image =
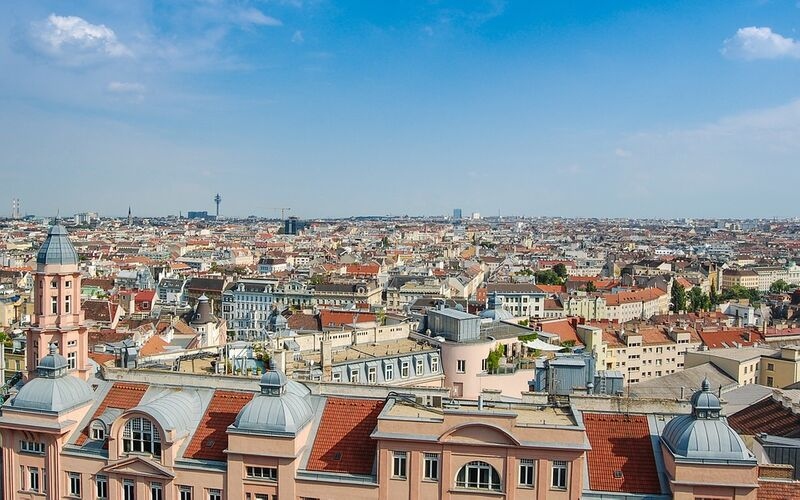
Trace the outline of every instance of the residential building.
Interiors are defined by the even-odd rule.
[[[734,286],[752,289],[759,289],[759,276],[755,271],[746,269],[724,269],[722,272],[722,289],[725,290],[733,288]]]
[[[541,318],[545,317],[545,300],[550,296],[534,284],[524,283],[491,283],[487,285],[487,295],[495,294],[497,302],[500,304],[515,317],[534,318]]]

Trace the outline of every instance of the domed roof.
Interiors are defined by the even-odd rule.
[[[504,320],[514,319],[512,313],[504,309],[501,300],[500,301],[496,292],[489,293],[487,309],[481,312],[479,316],[484,319],[489,319],[493,322],[498,322]]]
[[[81,379],[67,374],[67,360],[56,352],[56,344],[51,344],[49,354],[42,359],[37,367],[37,377],[24,384],[10,405],[15,408],[58,413],[72,409],[92,401],[94,394],[88,383]]]
[[[262,377],[260,382],[261,392],[240,411],[234,423],[234,427],[238,430],[250,432],[285,434],[295,434],[309,422],[314,414],[308,399],[308,392],[298,390],[295,385],[302,386],[298,382],[288,381],[281,370],[270,369]]]
[[[138,411],[152,416],[161,426],[166,431],[175,431],[177,438],[188,434],[202,414],[201,400],[196,391],[185,390],[171,391],[170,392],[138,406],[129,411]]]
[[[192,324],[205,324],[213,322],[213,317],[210,306],[208,297],[204,294],[199,297],[198,301],[192,321]]]
[[[675,417],[669,421],[664,428],[661,438],[665,444],[677,459],[724,461],[741,461],[754,462],[755,458],[751,455],[743,441],[720,414],[721,406],[719,400],[710,390],[710,385],[707,379],[703,381],[701,390],[696,392],[691,398],[692,408],[692,414]]]
[[[38,251],[36,260],[37,264],[44,265],[54,264],[59,265],[76,265],[80,262],[77,253],[69,238],[66,228],[59,224],[51,226],[47,237]]]

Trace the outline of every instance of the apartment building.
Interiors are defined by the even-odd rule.
[[[710,349],[687,353],[686,360],[686,368],[709,362],[713,363],[741,385],[758,384],[770,387],[784,388],[800,381],[800,346],[792,345],[777,349],[757,346]]]
[[[541,318],[545,317],[545,301],[549,295],[534,284],[526,283],[491,283],[486,286],[488,296],[496,296],[496,303],[501,306],[515,317],[536,318]]]
[[[722,290],[733,288],[735,286],[751,289],[759,289],[759,276],[755,271],[747,269],[726,269],[722,271]]]

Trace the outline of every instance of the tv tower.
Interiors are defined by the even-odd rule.
[[[213,199],[216,205],[216,216],[218,219],[219,215],[219,207],[222,200],[222,198],[220,194],[218,192]]]

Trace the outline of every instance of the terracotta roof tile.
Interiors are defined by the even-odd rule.
[[[224,452],[228,445],[227,427],[232,424],[243,407],[255,397],[253,393],[236,392],[232,391],[216,390],[184,454],[186,458],[222,461],[226,461],[226,456]]]
[[[368,475],[372,473],[375,457],[376,443],[369,437],[377,424],[377,418],[384,405],[384,401],[336,398],[328,398],[319,426],[307,467],[308,470]]]
[[[737,433],[745,435],[755,435],[762,433],[784,437],[800,437],[800,415],[793,413],[791,409],[784,407],[782,403],[768,397],[745,408],[729,416],[728,423]]]
[[[109,408],[114,408],[127,410],[138,405],[144,394],[150,387],[146,384],[142,384],[123,382],[115,382],[93,414],[92,419],[96,418],[103,414]],[[82,445],[89,436],[84,428],[76,441],[76,445]]]
[[[759,480],[759,488],[757,491],[757,500],[778,500],[795,499],[800,498],[800,482],[795,481],[791,482],[787,481],[763,481]]]
[[[647,418],[640,415],[598,414],[584,413],[583,418],[588,438],[592,448],[588,453],[589,484],[591,489],[595,491],[634,493],[652,493],[657,494],[661,492]],[[622,471],[622,477],[616,479],[614,471]]]
[[[153,335],[148,341],[143,344],[139,351],[139,355],[144,356],[149,356],[153,355],[158,354],[164,351],[165,346],[170,345],[158,335]]]

